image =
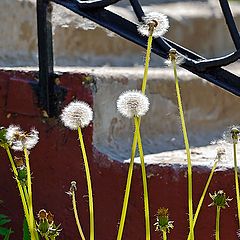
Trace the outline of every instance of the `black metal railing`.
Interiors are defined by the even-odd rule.
[[[54,114],[54,107],[53,103],[54,93],[54,81],[53,56],[51,18],[52,11],[51,2],[58,4],[72,11],[81,16],[86,18],[135,43],[145,48],[147,45],[147,38],[139,34],[137,30],[137,25],[106,9],[106,7],[120,1],[121,0],[88,0],[84,1],[78,0],[37,0],[38,39],[39,59],[39,71],[40,101],[43,108],[47,111],[50,116]],[[237,51],[223,57],[211,59],[207,59],[163,37],[158,38],[153,40],[152,51],[159,56],[166,59],[168,58],[168,53],[171,48],[175,48],[184,60],[181,64],[182,67],[220,87],[240,97],[240,78],[234,74],[222,68],[236,61],[240,58],[240,37],[230,8],[227,0],[219,0],[222,11],[234,45]],[[138,0],[129,0],[136,15],[139,22],[141,22],[144,16],[144,12]]]

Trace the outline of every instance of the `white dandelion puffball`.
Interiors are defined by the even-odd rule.
[[[79,128],[77,127],[83,128],[89,125],[93,118],[93,112],[91,107],[86,103],[82,101],[73,101],[63,109],[61,116],[60,116],[62,121],[65,126],[72,130],[76,130]]]
[[[117,101],[117,108],[120,113],[124,116],[129,118],[133,118],[135,116],[139,117],[144,115],[147,113],[150,104],[148,98],[140,91],[135,90],[131,90],[125,92],[120,95]]]
[[[7,128],[6,134],[6,138],[8,143],[13,150],[18,151],[23,151],[25,147],[28,151],[29,150],[35,147],[39,140],[39,133],[35,128],[31,129],[29,133],[24,132],[19,126],[11,125]]]
[[[169,28],[169,21],[166,15],[165,15],[161,13],[153,12],[149,12],[151,13],[147,13],[143,19],[144,22],[139,24],[138,27],[138,31],[141,35],[145,36],[149,36],[149,24],[153,22],[156,23],[156,27],[154,29],[152,36],[156,38],[157,38],[164,35],[168,30]]]

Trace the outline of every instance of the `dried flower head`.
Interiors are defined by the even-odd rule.
[[[232,200],[233,199],[231,199],[225,195],[227,194],[222,190],[217,191],[219,192],[214,192],[214,194],[209,193],[209,195],[213,201],[209,206],[215,206],[213,205],[220,207],[224,209],[227,205],[228,208],[229,206],[228,202]]]
[[[174,228],[173,223],[173,221],[170,221],[169,218],[168,209],[166,208],[159,208],[157,214],[157,216],[156,223],[154,224],[156,227],[155,231],[164,231],[169,233],[171,229],[173,229]]]
[[[47,219],[47,211],[45,209],[41,209],[38,214],[38,216],[39,220],[43,220]]]
[[[35,147],[39,140],[39,133],[35,128],[31,129],[29,133],[24,132],[19,126],[11,125],[7,128],[6,134],[6,138],[9,145],[13,150],[18,151],[23,151],[25,147],[28,151],[29,150]]]
[[[76,130],[79,128],[77,127],[83,128],[89,125],[93,118],[93,112],[91,107],[86,103],[82,101],[73,101],[64,108],[60,117],[62,121],[65,126],[72,130]]]
[[[153,37],[159,37],[163,35],[168,31],[169,27],[169,22],[167,16],[161,13],[153,12],[149,13],[147,13],[143,19],[143,23],[142,23],[138,25],[138,31],[141,35],[145,36],[149,36],[151,33]]]
[[[177,49],[171,48],[169,51],[168,60],[165,61],[165,64],[169,66],[173,65],[172,64],[172,61],[175,61],[176,64],[179,65],[183,64],[185,60],[183,55],[182,55],[175,50]]]
[[[240,131],[239,132],[240,126],[235,125],[230,127],[229,127],[225,130],[223,134],[222,139],[225,143],[228,143],[233,144],[233,143],[237,144],[239,139],[239,135]]]
[[[148,98],[140,91],[134,90],[130,90],[125,92],[120,95],[117,101],[117,108],[120,113],[124,116],[129,118],[133,118],[134,116],[141,117],[139,116],[143,116],[147,113],[150,104]]]

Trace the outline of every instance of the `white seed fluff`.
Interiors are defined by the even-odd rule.
[[[62,121],[65,126],[72,130],[76,130],[79,128],[77,127],[83,128],[89,125],[93,118],[93,112],[91,107],[86,103],[82,101],[73,101],[63,109],[61,116],[60,116]]]
[[[7,128],[6,137],[7,141],[9,145],[13,150],[18,151],[23,151],[25,147],[28,151],[29,150],[35,147],[39,140],[39,132],[35,129],[30,129],[32,130],[28,133],[25,133],[19,126],[11,125]]]
[[[149,23],[154,22],[152,21],[157,22],[157,26],[154,29],[153,33],[153,37],[157,38],[164,35],[168,30],[169,28],[169,21],[166,15],[165,15],[161,13],[153,12],[149,12],[151,13],[147,13],[143,19],[144,22],[138,25],[138,29],[137,27],[139,33],[144,36],[149,36]]]
[[[129,118],[133,118],[135,116],[140,117],[145,115],[149,109],[149,105],[150,105],[148,98],[140,91],[136,90],[130,90],[125,92],[120,95],[117,101],[117,108],[120,113],[124,116]]]

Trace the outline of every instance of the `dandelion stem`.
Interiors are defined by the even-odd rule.
[[[200,211],[206,194],[211,181],[215,170],[219,161],[220,160],[216,160],[214,163],[207,181],[202,194],[198,204],[197,209],[194,215],[193,224],[193,229],[194,229],[196,222],[198,218],[199,214]],[[190,234],[189,232],[188,239],[189,240],[190,240]]]
[[[135,130],[132,145],[131,153],[131,157],[129,166],[127,180],[126,187],[123,204],[121,216],[120,223],[118,231],[117,240],[121,240],[122,238],[123,232],[126,216],[129,198],[130,193],[131,183],[133,171],[134,159],[136,151],[137,143],[138,139],[136,129]],[[152,33],[150,30],[148,39],[147,48],[145,62],[144,75],[142,85],[142,93],[145,94],[147,82],[149,65],[151,52],[152,41],[153,37],[152,38]],[[141,119],[139,117],[139,128]]]
[[[217,206],[216,219],[216,238],[214,239],[219,240],[220,240],[220,213],[221,207],[219,206]]]
[[[37,239],[35,238],[34,227],[34,217],[33,212],[32,195],[31,176],[30,165],[29,160],[28,151],[25,147],[24,150],[24,154],[26,163],[27,175],[27,183],[28,197],[29,202],[28,206],[29,212],[29,229],[31,237],[32,240]]]
[[[132,147],[131,158],[129,166],[127,180],[126,187],[123,204],[121,216],[119,228],[117,238],[117,240],[121,240],[122,238],[125,221],[129,198],[131,185],[132,176],[133,172],[134,160],[136,150],[137,142],[137,138],[136,129],[135,132],[133,139]]]
[[[177,73],[176,61],[174,58],[172,61],[173,66],[176,89],[178,104],[180,116],[182,127],[183,134],[186,152],[187,153],[188,173],[188,201],[189,213],[190,233],[190,239],[193,240],[194,240],[193,218],[193,211],[192,192],[192,170],[191,161],[190,150],[187,132],[184,116],[183,108],[182,103],[180,90],[178,78]]]
[[[92,188],[90,172],[89,167],[87,156],[84,143],[82,132],[80,127],[78,127],[78,132],[81,149],[83,157],[85,167],[87,182],[88,191],[89,203],[90,224],[90,240],[94,240],[94,214],[93,197]]]
[[[74,213],[76,224],[78,228],[78,230],[82,240],[85,240],[85,237],[80,223],[77,210],[76,204],[75,191],[70,192],[72,193],[72,201]]]
[[[146,54],[145,64],[144,75],[142,85],[142,93],[145,94],[147,82],[148,74],[149,65],[150,61],[151,50],[153,37],[152,38],[152,33],[150,32],[148,39],[147,49]]]
[[[167,240],[167,235],[166,231],[162,231],[163,235],[163,240]]]
[[[5,149],[6,151],[11,164],[12,169],[14,173],[17,184],[19,191],[23,207],[25,217],[29,227],[30,224],[29,223],[29,213],[27,205],[25,196],[20,182],[18,179],[18,173],[15,165],[13,159],[12,155],[8,146],[6,146]]]
[[[147,181],[146,170],[144,160],[144,156],[141,139],[139,123],[139,119],[138,117],[134,117],[135,128],[136,130],[138,141],[138,145],[140,157],[141,163],[142,176],[144,195],[144,201],[145,217],[146,235],[146,240],[150,240],[150,226],[149,207],[148,194]]]
[[[240,227],[240,201],[239,188],[238,173],[237,158],[237,150],[236,152],[237,143],[233,143],[234,159],[234,164],[235,180],[236,191],[237,207],[238,213],[239,229]]]

